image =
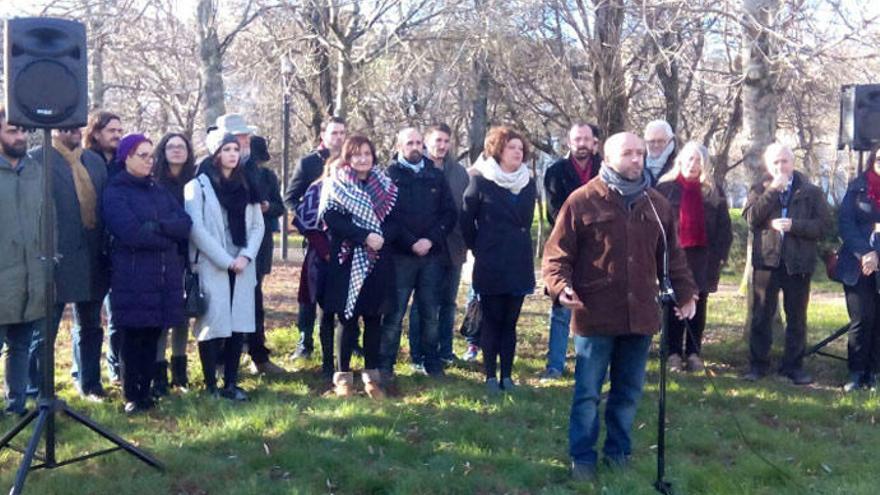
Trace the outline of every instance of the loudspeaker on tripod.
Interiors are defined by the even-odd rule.
[[[841,87],[840,121],[838,149],[843,149],[848,146],[852,151],[871,151],[875,145],[880,144],[880,84],[871,84],[867,85],[846,85]]]
[[[6,70],[5,86],[7,121],[15,125],[33,128],[60,128],[86,125],[88,112],[86,31],[84,24],[68,20],[44,17],[10,19],[5,22],[5,45],[4,66]]]

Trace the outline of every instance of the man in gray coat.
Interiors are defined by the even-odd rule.
[[[7,124],[5,108],[0,105],[0,227],[0,252],[3,256],[0,261],[0,341],[8,346],[5,363],[6,411],[20,415],[25,415],[28,355],[29,346],[34,331],[41,328],[46,314],[45,285],[46,268],[41,261],[40,243],[42,226],[43,190],[43,177],[40,164],[27,154],[26,135],[23,128]]]
[[[81,148],[82,134],[79,128],[52,130],[52,144],[49,157],[53,175],[53,197],[56,210],[57,239],[56,250],[60,255],[55,268],[56,304],[48,323],[50,334],[50,348],[54,348],[55,336],[66,305],[70,302],[73,306],[72,346],[75,362],[80,365],[75,374],[77,388],[82,396],[93,401],[101,401],[105,394],[100,379],[100,362],[103,333],[101,318],[101,307],[108,288],[108,263],[104,254],[103,229],[99,208],[100,200],[107,177],[107,169],[102,160],[95,152]],[[42,341],[42,334],[35,334],[31,345],[29,372],[30,383],[28,394],[35,393],[38,389],[41,378],[39,351]],[[33,158],[41,163],[44,150],[42,146],[31,151]]]
[[[445,365],[452,364],[456,357],[453,352],[453,338],[456,309],[456,301],[462,273],[462,267],[466,260],[467,249],[458,221],[446,239],[446,248],[444,266],[445,273],[438,290],[438,354]],[[428,157],[443,172],[451,191],[456,209],[456,219],[461,214],[464,191],[469,183],[469,176],[465,168],[455,160],[449,150],[452,130],[446,123],[440,123],[429,126],[425,135],[425,145]],[[417,304],[412,304],[409,321],[409,337],[413,355],[413,366],[421,372],[424,364],[423,357],[418,354],[420,331]],[[477,344],[469,342],[469,348]]]

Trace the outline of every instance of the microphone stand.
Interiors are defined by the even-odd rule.
[[[673,313],[673,308],[677,305],[668,275],[663,280],[659,297],[662,309],[660,348],[660,373],[658,407],[657,476],[654,487],[657,492],[666,495],[673,494],[671,483],[665,480],[665,470],[666,430],[665,426],[666,410],[668,343],[669,319]]]

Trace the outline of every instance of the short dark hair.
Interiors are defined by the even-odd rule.
[[[441,132],[447,134],[448,136],[452,136],[452,130],[447,124],[443,123],[436,123],[427,127],[425,134],[426,135],[436,132]]]
[[[528,142],[523,135],[509,127],[503,126],[491,128],[487,134],[484,141],[484,154],[491,157],[500,162],[502,152],[509,141],[516,139],[520,140],[523,146],[523,162],[529,158],[530,148]]]
[[[575,128],[582,127],[589,127],[595,139],[601,139],[601,132],[598,126],[590,122],[584,121],[574,121],[568,130],[570,131]]]
[[[337,124],[346,125],[346,122],[344,118],[337,116],[331,116],[321,122],[321,132],[324,132],[330,124]]]
[[[116,120],[122,121],[119,115],[108,111],[98,110],[93,112],[89,116],[85,134],[84,135],[84,147],[91,149],[99,147],[96,138],[95,140],[94,134],[103,130],[111,121]]]

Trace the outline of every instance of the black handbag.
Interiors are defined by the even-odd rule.
[[[185,292],[184,311],[186,317],[191,318],[197,318],[203,316],[207,310],[207,300],[201,288],[200,279],[199,274],[186,267],[184,278],[184,288]]]
[[[202,316],[207,312],[208,306],[208,301],[201,287],[200,278],[199,274],[193,270],[188,258],[184,276],[184,313],[187,318],[198,318]],[[204,188],[199,181],[202,192],[202,213],[204,217],[204,203],[206,199]],[[192,264],[197,264],[199,259],[200,251],[196,251],[195,259]]]
[[[461,335],[467,338],[478,336],[480,331],[481,309],[479,298],[474,297],[468,304],[464,319],[459,330]]]

